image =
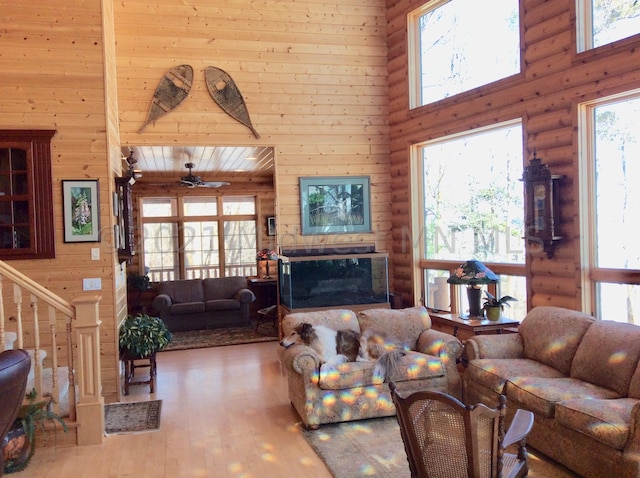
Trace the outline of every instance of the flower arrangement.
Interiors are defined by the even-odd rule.
[[[272,250],[268,249],[265,248],[258,252],[256,256],[256,261],[277,260],[278,256],[276,252]]]

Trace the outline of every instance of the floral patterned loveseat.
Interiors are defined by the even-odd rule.
[[[353,311],[340,309],[292,313],[283,318],[282,327],[285,336],[299,323],[321,324],[339,330],[349,329],[361,333],[370,328],[398,340],[407,345],[410,351],[403,359],[402,367],[391,378],[401,390],[412,390],[426,389],[442,391],[461,398],[461,379],[455,362],[462,352],[462,345],[458,339],[450,335],[431,329],[431,320],[424,306],[403,309],[373,309],[362,311],[356,315]],[[288,386],[289,398],[306,428],[316,428],[322,424],[396,415],[392,401],[387,382],[381,383],[373,378],[373,362],[351,362],[335,366],[321,363],[316,352],[306,345],[293,345],[287,348],[279,347],[279,358],[288,376]]]
[[[490,406],[495,406],[501,393],[506,394],[508,415],[521,407],[535,413],[534,427],[527,437],[527,444],[585,477],[605,477],[640,478],[640,327],[630,324],[596,319],[583,313],[562,308],[545,306],[531,309],[515,334],[473,336],[465,342],[465,350],[469,363],[462,379],[466,404],[482,402]]]

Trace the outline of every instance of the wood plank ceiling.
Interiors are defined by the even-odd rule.
[[[250,175],[252,177],[272,177],[274,166],[274,148],[261,146],[136,146],[122,147],[123,157],[127,157],[127,152],[131,152],[136,162],[134,168],[149,176],[178,179],[188,173],[185,163],[194,163],[193,174],[201,176],[204,181],[212,181],[222,178]]]

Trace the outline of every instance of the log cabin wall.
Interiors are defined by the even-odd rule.
[[[551,305],[583,310],[583,292],[581,286],[580,234],[577,173],[578,149],[576,141],[577,120],[576,103],[640,86],[640,41],[637,36],[602,48],[592,54],[576,55],[574,15],[574,2],[565,0],[521,0],[523,51],[523,75],[413,110],[409,110],[407,40],[407,14],[426,2],[415,0],[387,0],[388,40],[389,60],[391,160],[390,172],[392,199],[393,256],[395,289],[405,294],[405,302],[414,302],[413,285],[421,280],[412,260],[412,250],[403,243],[400,230],[410,227],[411,206],[409,145],[518,117],[523,119],[525,158],[525,166],[536,151],[553,173],[565,175],[560,191],[561,240],[552,259],[543,254],[527,253],[528,287],[528,307]]]
[[[277,217],[278,240],[281,245],[375,242],[379,250],[387,250],[390,225],[390,193],[388,131],[385,6],[383,0],[351,0],[262,2],[193,0],[179,3],[167,0],[152,3],[135,0],[115,3],[120,134],[124,145],[256,145],[273,146],[275,151],[275,194],[277,205],[264,204],[262,213]],[[373,233],[352,235],[302,236],[298,180],[302,176],[371,176]],[[190,64],[194,70],[194,81],[188,98],[178,107],[138,133],[146,118],[153,92],[165,71],[180,64]],[[208,95],[203,73],[206,66],[215,66],[228,72],[243,95],[253,124],[261,136],[257,140],[248,128],[227,115]],[[233,186],[237,178],[216,177],[217,180],[230,180]],[[246,183],[245,192],[252,192],[251,183]],[[261,216],[260,223],[266,223],[266,216]]]
[[[110,144],[117,141],[117,115],[107,116],[107,109],[117,105],[112,100],[108,105],[105,70],[110,54],[105,43],[101,0],[70,0],[64,4],[42,0],[15,2],[1,0],[0,5],[0,95],[0,129],[53,129],[58,131],[52,142],[53,207],[54,211],[56,259],[7,262],[13,267],[66,300],[83,293],[82,278],[101,278],[102,290],[96,292],[100,297],[102,372],[103,391],[107,401],[116,400],[118,367],[114,331],[117,312],[115,288],[116,261],[112,237],[111,185],[114,173]],[[101,243],[64,243],[63,236],[62,194],[61,180],[97,179],[99,184]],[[91,260],[91,248],[99,248],[100,260]]]

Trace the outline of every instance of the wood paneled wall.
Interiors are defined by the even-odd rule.
[[[102,281],[100,309],[103,367],[101,375],[106,399],[112,402],[116,397],[118,368],[115,338],[114,254],[112,236],[111,185],[113,174],[110,162],[107,129],[112,137],[117,134],[117,116],[107,125],[107,109],[105,88],[106,48],[104,38],[101,0],[70,0],[62,4],[39,0],[24,2],[0,0],[0,12],[0,128],[31,129],[56,129],[57,133],[52,142],[53,207],[55,220],[56,258],[51,260],[11,261],[10,265],[67,300],[82,293],[82,278],[99,277]],[[65,179],[99,179],[100,197],[101,243],[63,243],[62,192],[61,181]],[[91,260],[91,248],[100,249],[100,260]]]
[[[566,175],[561,187],[561,233],[564,237],[551,260],[543,254],[528,252],[529,293],[528,306],[554,305],[582,310],[584,294],[581,283],[580,233],[577,174],[578,170],[577,119],[576,106],[579,102],[620,91],[640,87],[640,40],[633,38],[588,54],[576,55],[573,1],[559,0],[521,0],[523,51],[523,73],[517,77],[455,96],[432,105],[410,110],[408,102],[407,14],[426,2],[415,0],[387,0],[389,62],[391,158],[390,173],[392,196],[392,225],[395,232],[410,227],[411,202],[409,146],[415,143],[515,118],[522,118],[524,127],[524,160],[527,165],[535,150],[554,173]],[[412,286],[420,277],[412,262],[412,249],[394,232],[393,255],[395,289],[412,296]]]
[[[523,0],[524,73],[520,77],[412,111],[408,109],[406,41],[406,14],[421,3],[411,0],[345,0],[257,1],[239,0],[141,1],[66,0],[63,5],[44,0],[18,2],[0,1],[0,96],[0,127],[57,129],[53,144],[54,205],[56,226],[56,260],[14,262],[19,270],[67,299],[82,291],[82,277],[102,277],[100,312],[102,321],[103,392],[107,402],[117,398],[117,356],[115,330],[123,309],[123,279],[127,271],[116,262],[112,239],[113,213],[110,206],[113,177],[119,169],[119,144],[177,145],[265,145],[275,147],[275,209],[281,246],[371,242],[391,255],[393,290],[404,293],[404,304],[414,303],[413,284],[416,279],[411,248],[402,243],[402,229],[410,226],[411,196],[408,144],[516,117],[524,118],[526,159],[530,159],[534,148],[553,170],[568,176],[562,190],[562,241],[553,260],[531,256],[530,305],[552,304],[581,308],[575,102],[640,85],[639,42],[628,42],[593,55],[575,56],[572,3],[564,0]],[[298,177],[366,175],[371,177],[373,233],[357,235],[301,236]],[[61,179],[100,179],[102,243],[65,244],[62,236]],[[155,87],[167,69],[186,62],[194,67],[196,77],[189,98],[175,110],[137,134],[146,117]],[[220,110],[207,94],[202,70],[210,64],[224,69],[234,78],[244,97],[260,139]],[[100,261],[90,261],[90,248],[100,247]]]
[[[275,181],[278,239],[282,245],[375,242],[381,251],[390,248],[388,233],[391,227],[389,209],[391,202],[389,168],[385,9],[383,0],[313,0],[273,2],[196,0],[184,3],[167,0],[151,3],[136,0],[116,3],[117,70],[119,87],[120,133],[124,144],[246,145],[261,144],[275,147]],[[373,228],[372,234],[313,236],[301,236],[298,178],[302,176],[344,176],[367,175],[371,177]],[[194,69],[194,82],[188,99],[173,111],[146,128],[142,134],[136,133],[145,120],[153,92],[163,74],[170,68],[180,64],[190,64]],[[210,98],[205,85],[203,70],[210,65],[221,68],[229,73],[244,96],[253,124],[261,135],[260,139],[254,138],[249,129],[226,115]]]

